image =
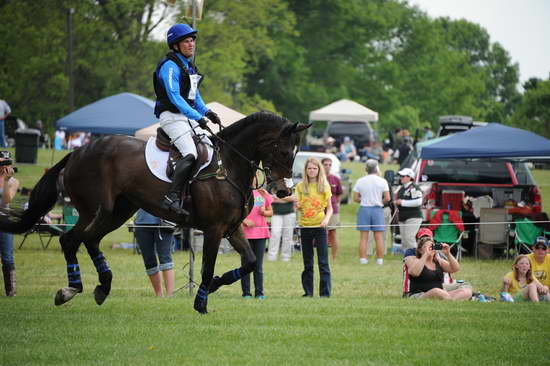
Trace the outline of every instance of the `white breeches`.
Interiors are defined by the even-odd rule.
[[[164,111],[159,115],[160,126],[170,138],[172,143],[177,147],[184,157],[189,154],[192,154],[196,159],[197,155],[196,147],[192,139],[193,133],[191,125],[197,135],[202,135],[202,141],[208,145],[211,145],[211,142],[207,135],[207,131],[203,130],[195,120],[191,120],[180,113],[173,113],[168,111]]]

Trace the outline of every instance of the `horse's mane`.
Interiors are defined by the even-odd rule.
[[[231,139],[233,137],[241,133],[242,133],[243,129],[256,124],[262,124],[263,127],[267,127],[270,129],[282,129],[286,125],[291,122],[285,118],[276,115],[270,112],[264,111],[253,113],[225,128],[217,134],[220,137],[225,140]]]

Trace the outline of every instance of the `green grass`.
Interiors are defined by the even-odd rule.
[[[384,266],[358,265],[357,252],[358,235],[354,229],[339,229],[341,248],[338,259],[331,264],[333,295],[330,299],[302,298],[300,275],[302,268],[301,255],[297,252],[290,262],[264,262],[266,301],[241,299],[240,285],[224,287],[209,297],[209,315],[201,316],[192,309],[193,299],[184,288],[168,299],[155,298],[144,271],[141,257],[130,250],[111,249],[109,243],[132,240],[125,229],[120,229],[107,237],[102,246],[114,274],[112,294],[101,307],[94,303],[92,292],[97,282],[96,272],[84,249],[79,254],[85,292],[63,306],[55,307],[52,302],[55,291],[66,284],[65,262],[56,242],[47,250],[42,250],[36,237],[15,253],[18,278],[18,297],[12,298],[0,297],[0,365],[149,365],[233,365],[237,364],[288,365],[359,365],[500,364],[537,365],[548,364],[550,306],[542,304],[479,303],[475,302],[445,303],[438,301],[416,301],[400,298],[402,258],[388,255]],[[508,261],[477,261],[464,259],[461,272],[454,277],[473,283],[476,290],[495,296],[498,292],[501,278],[511,265]],[[48,165],[50,154],[42,151],[37,166],[20,166],[19,177],[39,176]],[[186,284],[188,253],[178,252],[175,256],[178,288]],[[218,256],[216,274],[239,266],[239,258],[234,252]],[[353,223],[357,204],[343,206],[342,222]],[[361,165],[351,164],[354,181],[363,174]],[[200,268],[196,268],[195,277],[199,276]],[[199,252],[196,262],[203,260]]]

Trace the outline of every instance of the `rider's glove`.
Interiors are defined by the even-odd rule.
[[[202,118],[196,121],[198,122],[198,123],[201,128],[203,128],[207,127],[208,120],[206,118]]]
[[[211,110],[208,110],[205,114],[206,117],[211,121],[216,124],[221,125],[221,121],[218,115],[219,114],[217,114]]]

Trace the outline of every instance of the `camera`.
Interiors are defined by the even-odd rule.
[[[11,155],[9,151],[0,151],[0,158],[4,159],[2,160],[0,160],[0,166],[9,166],[13,164],[13,160],[11,159]],[[17,167],[13,167],[14,172],[17,172]]]
[[[443,248],[442,244],[440,243],[434,243],[432,246],[432,250],[442,250]]]

